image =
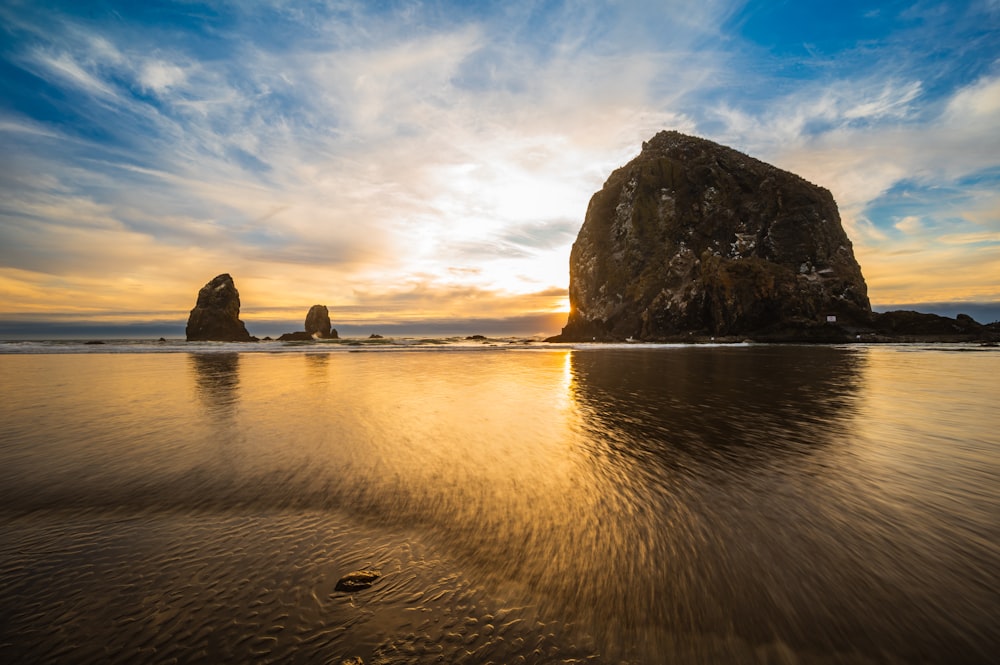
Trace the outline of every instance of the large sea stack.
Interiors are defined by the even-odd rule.
[[[845,335],[844,326],[869,324],[872,315],[865,282],[830,192],[799,177],[714,142],[665,130],[644,144],[640,155],[612,173],[600,191],[593,195],[570,258],[570,316],[558,340],[574,341],[638,339],[668,340],[702,336],[814,337]]]
[[[229,274],[220,274],[199,290],[196,306],[191,310],[186,329],[186,337],[188,341],[209,341],[248,342],[254,340],[248,332],[243,322],[239,319],[240,299],[232,278]]]

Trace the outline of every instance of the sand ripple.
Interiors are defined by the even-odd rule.
[[[596,654],[562,639],[563,626],[539,621],[530,608],[502,606],[413,534],[388,532],[355,525],[332,513],[213,514],[155,513],[134,514],[53,512],[19,516],[5,523],[5,545],[0,551],[0,656],[4,662],[92,663],[247,662],[337,663],[358,656],[368,663],[495,662],[536,662],[540,656],[595,662]],[[356,593],[337,592],[334,587],[341,574],[362,567],[380,568],[384,574],[375,586]]]

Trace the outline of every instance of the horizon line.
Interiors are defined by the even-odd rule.
[[[490,336],[546,336],[558,334],[567,321],[568,312],[549,312],[506,317],[456,318],[437,318],[385,321],[354,321],[334,322],[333,326],[342,337],[366,337],[371,334],[390,336],[460,336],[478,334]],[[0,340],[10,341],[21,340],[70,339],[85,337],[138,338],[185,338],[186,319],[113,321],[79,318],[70,320],[35,318],[27,314],[0,315]],[[879,304],[872,307],[872,312],[901,311],[916,311],[955,318],[960,314],[971,316],[976,322],[986,325],[1000,321],[1000,302],[956,302]],[[253,335],[260,338],[294,332],[303,328],[303,319],[241,319]]]

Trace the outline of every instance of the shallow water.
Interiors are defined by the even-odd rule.
[[[489,348],[348,353],[315,345],[277,353],[237,353],[220,346],[194,352],[38,353],[0,356],[0,659],[4,662],[334,662],[361,656],[365,663],[616,662],[987,663],[1000,644],[1000,419],[996,405],[1000,352],[972,347]],[[372,588],[350,594],[333,591],[338,577],[363,567],[384,573]]]

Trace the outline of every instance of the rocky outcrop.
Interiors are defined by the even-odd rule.
[[[839,339],[845,326],[869,324],[871,316],[866,284],[830,192],[799,177],[711,141],[672,132],[661,132],[644,144],[640,155],[612,173],[602,189],[593,195],[570,258],[570,317],[561,335],[554,339],[564,341],[617,340],[671,340],[699,336],[747,336],[763,331],[780,336],[783,329],[821,342],[828,332]]]
[[[312,334],[304,331],[299,331],[295,332],[282,334],[278,337],[278,341],[311,341],[317,338]]]
[[[247,342],[256,340],[247,331],[245,325],[239,318],[240,298],[232,277],[228,274],[220,274],[199,290],[196,306],[191,310],[186,328],[186,340],[191,341],[210,341]]]
[[[331,336],[332,326],[327,306],[317,304],[312,306],[307,314],[305,321],[305,332],[322,338],[337,337],[335,330]]]
[[[296,332],[283,334],[279,337],[279,341],[307,341],[315,339],[339,339],[338,332],[332,328],[327,306],[317,304],[312,306],[308,312],[304,324],[305,330]]]
[[[965,342],[977,340],[987,342],[1000,341],[1000,323],[984,325],[975,321],[971,316],[960,314],[955,318],[907,310],[895,310],[873,315],[871,330],[861,331],[861,339],[876,341]]]

